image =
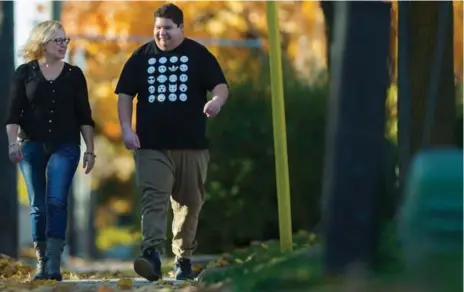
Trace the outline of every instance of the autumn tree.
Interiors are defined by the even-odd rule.
[[[62,21],[72,40],[70,47],[71,62],[75,62],[75,53],[85,52],[85,72],[88,82],[92,107],[97,124],[96,150],[98,154],[98,162],[92,173],[93,188],[99,192],[100,208],[96,220],[97,228],[113,224],[115,210],[130,209],[134,207],[120,208],[120,200],[130,205],[135,202],[132,180],[133,168],[133,158],[123,145],[117,115],[116,105],[117,97],[113,92],[121,68],[133,50],[144,42],[153,38],[153,13],[163,2],[95,2],[67,2],[63,3]],[[235,166],[229,168],[213,163],[210,171],[211,185],[215,180],[220,180],[221,190],[211,187],[207,192],[216,194],[216,203],[236,204],[227,212],[235,215],[245,197],[229,202],[221,195],[225,192],[229,193],[238,188],[227,185],[236,185],[234,169],[238,169],[247,161],[252,161],[250,170],[242,170],[246,173],[262,164],[268,173],[274,171],[266,162],[271,161],[272,145],[259,145],[271,149],[245,160],[254,150],[254,146],[245,138],[254,130],[261,135],[267,135],[270,125],[267,120],[269,96],[268,50],[265,3],[232,1],[206,2],[175,2],[184,10],[184,24],[186,36],[202,40],[208,39],[213,41],[253,39],[261,41],[262,47],[255,48],[207,44],[208,48],[217,56],[232,86],[234,98],[228,106],[229,115],[235,119],[239,116],[253,116],[255,122],[253,126],[228,122],[229,118],[224,110],[220,131],[214,126],[210,127],[212,135],[220,135],[228,126],[234,141],[244,141],[247,145],[234,155],[228,144],[215,148],[221,156],[217,161]],[[279,2],[279,15],[281,27],[285,72],[285,84],[289,87],[293,86],[293,92],[287,91],[287,100],[296,95],[291,107],[293,121],[288,122],[289,127],[301,122],[312,129],[305,129],[313,138],[321,134],[323,126],[322,119],[325,92],[321,86],[313,90],[309,90],[305,84],[318,81],[319,74],[325,70],[325,44],[323,15],[318,3],[307,1]],[[237,186],[255,194],[254,188],[262,184],[273,193],[274,189],[265,175],[260,170],[261,182],[255,181],[252,186],[247,186],[247,181],[243,181]],[[241,235],[223,235],[224,242],[231,243],[228,236],[246,238],[250,232],[270,234],[268,230],[262,230],[261,221],[255,220],[256,229],[250,228]],[[311,186],[320,184],[318,162],[319,154],[315,154],[311,167],[315,169]],[[306,209],[293,212],[296,221],[310,225]],[[302,185],[308,186],[306,170],[299,175],[293,175],[293,180]],[[293,196],[296,204],[310,200],[317,200],[317,195],[309,198],[305,192],[300,198]],[[262,207],[271,206],[274,198],[271,194],[262,199]],[[308,145],[320,153],[322,146],[317,139]],[[211,207],[209,218],[221,218],[222,214],[213,214],[215,208]],[[309,106],[295,106],[297,102],[308,102]],[[294,151],[300,151],[302,143],[293,146]],[[304,80],[305,86],[297,84],[297,79]],[[241,133],[240,127],[247,127],[245,133]],[[212,234],[209,229],[204,229],[208,236]],[[288,137],[295,137],[295,130]],[[209,200],[210,206],[215,206],[213,201]],[[234,223],[231,228],[241,225]],[[272,219],[263,218],[269,223]],[[215,248],[221,248],[219,242]],[[318,212],[311,212],[314,217]]]
[[[126,155],[120,155],[115,161],[113,153],[124,154],[116,108],[116,97],[113,93],[114,87],[123,64],[133,50],[144,42],[152,38],[153,32],[153,13],[163,2],[110,2],[106,1],[74,2],[63,2],[62,19],[68,34],[74,38],[70,46],[71,56],[79,49],[85,51],[88,82],[92,106],[97,124],[97,147],[99,151],[99,164],[106,167],[95,167],[94,176],[99,180],[115,176],[124,181],[130,179],[133,168],[132,158]],[[267,31],[265,15],[265,2],[222,1],[214,2],[175,2],[184,12],[185,32],[187,36],[199,39],[230,39],[234,40],[255,39],[262,41],[262,48],[231,47],[214,45],[207,45],[217,57],[231,83],[238,84],[248,81],[265,80],[269,78],[267,71],[261,72],[263,64],[267,64]],[[282,2],[279,6],[279,16],[281,23],[282,45],[287,57],[286,67],[292,68],[306,80],[317,77],[319,73],[325,69],[325,40],[323,32],[324,22],[322,12],[317,2],[302,1]]]

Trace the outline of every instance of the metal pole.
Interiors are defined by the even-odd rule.
[[[2,189],[0,196],[0,213],[3,217],[0,221],[0,252],[14,258],[18,257],[18,209],[17,186],[17,167],[10,162],[8,155],[8,140],[4,129],[0,135],[0,185]],[[14,1],[0,1],[0,86],[3,95],[1,99],[0,109],[3,122],[7,106],[10,84],[14,70]]]
[[[53,20],[55,20],[60,21],[61,19],[62,5],[62,1],[53,1],[52,4],[52,16]]]
[[[293,246],[292,241],[292,232],[290,194],[290,189],[288,169],[287,148],[284,96],[281,57],[280,36],[277,5],[275,1],[267,1],[267,19],[270,50],[269,56],[270,62],[270,69],[272,97],[272,109],[275,152],[275,159],[279,221],[280,241],[282,253],[292,251]]]

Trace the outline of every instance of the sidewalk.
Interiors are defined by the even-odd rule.
[[[165,278],[162,280],[153,283],[146,280],[142,278],[125,278],[121,279],[117,278],[110,279],[103,279],[81,280],[65,280],[58,286],[65,286],[69,285],[75,288],[86,289],[93,288],[97,288],[97,291],[104,291],[101,287],[107,287],[115,289],[138,289],[144,287],[149,288],[151,292],[153,288],[154,289],[161,289],[165,288],[176,289],[187,287],[186,286],[183,281],[178,281],[172,278]],[[149,291],[146,288],[145,291]]]
[[[33,273],[33,270],[29,271],[30,267],[23,271],[24,267],[28,267],[23,264],[30,261],[29,265],[33,264],[32,259],[28,258],[21,261],[12,261],[12,265],[11,269],[19,269],[13,272],[16,276],[10,278],[0,279],[0,291],[6,291],[17,292],[21,291],[52,292],[65,292],[69,291],[86,292],[94,291],[101,292],[132,291],[145,292],[152,291],[173,291],[196,292],[200,291],[207,292],[215,292],[224,291],[221,287],[205,288],[197,281],[179,281],[172,278],[172,258],[163,259],[163,279],[155,282],[150,282],[136,275],[133,269],[132,262],[111,259],[95,261],[90,261],[77,258],[70,258],[63,272],[63,282],[46,281],[30,282],[27,278],[29,273]],[[193,266],[198,265],[205,266],[207,263],[216,258],[216,256],[203,255],[192,257]]]
[[[122,290],[131,291],[197,291],[197,281],[187,282],[175,280],[172,275],[173,269],[173,258],[162,258],[163,279],[153,283],[139,277],[133,270],[133,261],[113,259],[106,259],[93,261],[80,258],[69,258],[63,267],[64,273],[63,275],[64,279],[61,283],[48,282],[31,284],[24,283],[26,290],[10,290],[13,291],[39,291],[43,292],[62,291],[83,291],[113,292]],[[217,257],[212,255],[200,255],[192,257],[192,264],[197,273],[200,272],[195,267],[204,266]],[[11,285],[16,286],[6,278],[5,281],[0,280],[0,291],[5,291],[4,288],[12,288]],[[35,265],[35,260],[29,257],[21,258],[21,262],[26,263],[32,267]]]
[[[176,280],[169,275],[168,277],[165,276],[162,280],[152,283],[144,279],[137,276],[133,270],[133,265],[132,261],[120,261],[112,259],[96,261],[88,261],[81,259],[72,258],[68,262],[67,270],[71,273],[79,274],[80,279],[64,280],[61,285],[70,285],[78,289],[92,288],[105,289],[102,287],[108,287],[114,289],[121,288],[132,289],[136,289],[136,291],[157,291],[160,289],[167,289],[166,291],[172,289],[176,290],[190,286],[195,287],[190,283],[186,283]],[[193,265],[205,265],[217,256],[205,255],[197,256],[191,258]],[[172,263],[173,259],[165,257],[162,261],[164,274],[168,271],[172,269]],[[87,278],[85,274],[89,274]]]
[[[107,259],[94,261],[86,260],[78,258],[70,258],[67,263],[65,268],[69,271],[73,273],[107,272],[112,272],[133,271],[133,261],[122,261],[115,259]],[[204,265],[217,258],[217,256],[211,255],[200,255],[194,256],[191,259],[193,265]],[[168,265],[170,268],[172,265],[172,258],[162,258],[163,266]]]

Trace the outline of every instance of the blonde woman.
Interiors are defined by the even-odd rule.
[[[46,21],[38,24],[32,30],[26,43],[20,52],[20,56],[25,62],[16,69],[11,86],[10,101],[5,124],[9,142],[9,158],[14,163],[18,163],[26,183],[29,201],[33,241],[37,257],[37,269],[33,279],[48,279],[62,281],[62,276],[60,272],[61,256],[65,242],[67,222],[67,198],[71,183],[80,159],[80,134],[82,134],[87,148],[83,157],[83,165],[86,173],[90,172],[95,163],[93,122],[88,96],[86,80],[80,68],[63,62],[69,41],[61,24],[56,21]]]

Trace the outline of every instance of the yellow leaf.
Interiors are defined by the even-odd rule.
[[[132,279],[126,278],[127,279],[122,279],[118,280],[117,285],[119,288],[124,289],[131,289],[133,284]]]

